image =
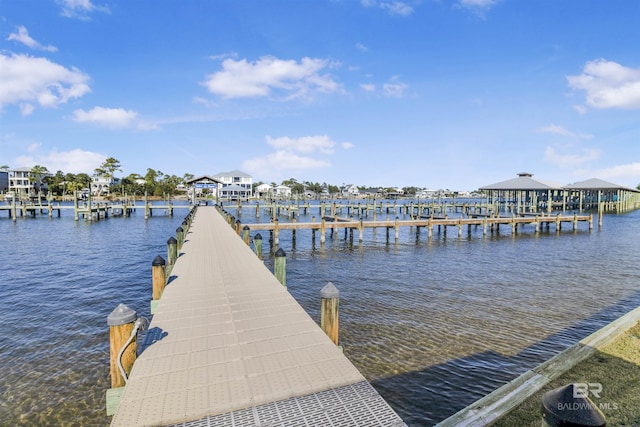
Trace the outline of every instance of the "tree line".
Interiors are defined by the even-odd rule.
[[[109,179],[114,179],[115,183],[109,186],[108,193],[113,196],[121,194],[142,194],[146,193],[154,196],[177,195],[179,186],[194,177],[192,174],[186,173],[181,177],[174,175],[165,174],[161,171],[149,168],[144,175],[132,173],[125,177],[115,180],[115,174],[122,171],[120,160],[110,157],[94,170],[95,175]],[[55,173],[51,173],[46,166],[36,165],[30,169],[29,177],[36,191],[46,188],[48,192],[55,196],[66,196],[86,189],[90,191],[93,179],[89,174],[85,173],[72,174],[59,170]],[[9,169],[7,165],[0,168]]]

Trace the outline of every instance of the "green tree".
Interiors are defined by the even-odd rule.
[[[112,157],[108,157],[100,166],[94,170],[96,174],[110,178],[114,178],[115,172],[118,171],[122,172],[120,161]]]
[[[39,192],[41,188],[45,183],[43,180],[49,173],[48,169],[44,166],[38,165],[34,165],[30,171],[29,178],[32,184],[34,189]]]

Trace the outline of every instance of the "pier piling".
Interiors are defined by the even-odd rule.
[[[276,251],[275,255],[274,268],[274,275],[283,286],[286,287],[286,255],[285,251],[281,247]]]
[[[136,352],[135,337],[131,338],[136,318],[136,312],[121,303],[107,318],[107,323],[110,328],[110,365],[111,387],[114,388],[125,386],[126,381],[119,367],[118,357],[124,346],[128,343],[128,347],[124,351],[120,360],[123,369],[126,375],[128,375],[136,358]]]
[[[339,339],[339,291],[333,283],[329,282],[321,289],[321,328],[333,342],[336,345],[338,345]]]

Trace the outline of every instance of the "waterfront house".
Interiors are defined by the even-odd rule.
[[[15,192],[18,198],[32,197],[36,197],[38,192],[42,191],[46,193],[47,189],[47,184],[42,182],[42,178],[52,175],[49,173],[45,173],[41,178],[39,182],[34,182],[31,176],[32,167],[20,167],[22,168],[9,169],[7,170],[8,176],[8,190]]]
[[[221,187],[218,191],[218,196],[220,200],[246,200],[252,197],[252,190],[253,180],[252,176],[238,170],[234,170],[229,172],[222,172],[214,175],[213,178],[221,183]]]
[[[280,186],[276,186],[273,190],[273,193],[274,197],[282,199],[286,199],[290,198],[292,191],[291,187],[290,187],[283,185],[278,185]]]
[[[255,191],[255,195],[259,198],[266,198],[271,196],[273,187],[269,184],[264,183],[257,186],[256,185]]]
[[[342,190],[342,195],[348,197],[356,197],[360,195],[360,191],[358,187],[354,184],[350,184],[345,186]]]
[[[97,196],[102,196],[107,195],[111,192],[111,187],[118,183],[120,179],[117,179],[112,176],[106,176],[96,174],[92,176],[91,188],[90,189],[92,195]]]

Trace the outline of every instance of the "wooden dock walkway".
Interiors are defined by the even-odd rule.
[[[171,271],[171,279],[160,299],[145,339],[146,347],[135,363],[112,421],[111,426],[173,425],[198,426],[405,426],[403,422],[354,366],[239,237],[215,208],[200,206],[197,211],[178,258]]]
[[[541,214],[502,216],[494,216],[482,214],[472,214],[467,217],[422,217],[407,220],[393,219],[366,221],[359,219],[322,216],[321,222],[281,222],[277,220],[267,223],[256,223],[244,224],[237,222],[236,230],[239,235],[246,226],[250,231],[263,230],[269,230],[273,235],[272,239],[275,245],[279,245],[279,235],[281,230],[295,230],[310,229],[313,233],[320,231],[320,242],[324,243],[327,230],[343,229],[358,232],[358,239],[362,242],[364,229],[369,228],[386,228],[387,232],[392,228],[395,232],[395,238],[398,239],[400,227],[427,228],[428,238],[432,237],[434,227],[457,227],[458,236],[462,236],[464,226],[471,227],[482,227],[483,235],[487,236],[487,230],[497,228],[501,225],[511,227],[512,233],[517,233],[519,227],[526,225],[533,225],[536,233],[543,227],[549,228],[552,224],[558,232],[562,229],[562,223],[570,223],[572,228],[576,230],[580,222],[587,222],[590,231],[593,227],[593,215],[545,215]],[[226,212],[227,220],[231,223],[238,221],[232,216]],[[600,217],[598,225],[602,226],[602,218]]]

